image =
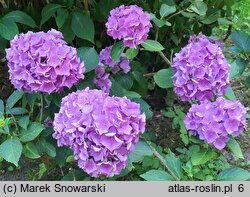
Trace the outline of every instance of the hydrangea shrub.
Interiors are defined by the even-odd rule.
[[[138,45],[145,41],[147,39],[150,28],[151,23],[150,22],[150,15],[144,12],[143,12],[142,8],[138,7],[137,5],[133,5],[127,6],[122,5],[112,10],[111,9],[110,15],[108,19],[106,24],[107,32],[108,35],[115,39],[123,40],[125,46],[132,48],[134,48]]]
[[[218,97],[215,102],[211,102],[207,100],[199,104],[194,104],[189,110],[184,120],[184,122],[191,135],[198,135],[199,139],[203,140],[207,143],[212,145],[219,150],[223,149],[228,141],[230,135],[235,137],[241,134],[246,126],[246,111],[243,105],[238,101],[231,101],[227,100],[222,97]]]
[[[140,134],[144,132],[145,128],[145,115],[140,113],[140,105],[131,101],[128,98],[112,97],[100,90],[91,90],[87,89],[70,94],[63,98],[59,113],[55,114],[54,124],[53,122],[55,132],[52,136],[56,139],[59,147],[65,145],[71,148],[74,152],[75,158],[78,162],[78,166],[90,175],[94,177],[104,176],[111,177],[121,172],[127,164],[128,154],[132,152],[136,143],[139,139]]]
[[[223,54],[223,50],[222,46],[219,42],[211,40],[207,37],[201,34],[197,36],[195,35],[190,37],[188,44],[182,48],[180,52],[175,54],[173,61],[173,68],[174,74],[173,78],[174,88],[175,93],[179,96],[182,101],[188,101],[190,102],[194,100],[198,101],[202,101],[212,99],[215,95],[220,96],[225,94],[226,90],[229,85],[229,74],[230,66],[227,62]]]
[[[65,87],[71,88],[75,84],[81,79],[85,79],[83,74],[85,70],[84,63],[81,63],[77,55],[75,48],[68,46],[66,42],[63,40],[63,36],[61,32],[52,29],[47,32],[39,32],[35,33],[30,31],[24,34],[16,35],[14,39],[10,43],[10,48],[6,50],[6,56],[8,63],[10,78],[12,84],[18,89],[30,93],[33,91],[50,93],[59,92]]]

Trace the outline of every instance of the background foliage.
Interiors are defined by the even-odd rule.
[[[32,180],[42,179],[57,180],[94,180],[78,169],[70,150],[66,148],[58,148],[50,135],[54,132],[50,127],[55,112],[58,112],[62,97],[73,91],[87,87],[96,88],[92,82],[94,75],[94,69],[99,62],[98,53],[104,47],[114,44],[111,54],[113,60],[118,59],[123,51],[131,62],[132,71],[127,75],[120,74],[112,75],[111,95],[126,96],[141,105],[141,111],[146,113],[148,121],[147,130],[128,159],[129,163],[124,171],[119,175],[108,180],[246,180],[250,178],[249,165],[249,160],[244,160],[244,155],[239,144],[235,139],[231,139],[227,146],[233,154],[233,162],[228,161],[227,154],[219,152],[196,138],[189,135],[183,122],[185,114],[190,106],[180,102],[173,93],[172,70],[163,58],[164,54],[171,62],[174,53],[179,51],[187,42],[190,35],[202,33],[220,40],[225,46],[225,55],[231,65],[230,77],[232,81],[240,79],[243,88],[248,92],[250,83],[249,65],[250,39],[249,33],[250,12],[248,0],[158,0],[154,1],[140,0],[46,0],[0,0],[0,80],[1,86],[0,99],[0,166],[2,174],[12,170],[22,172],[23,163],[29,163],[33,165],[32,160],[36,161],[34,167],[28,171],[28,177]],[[9,40],[13,39],[16,34],[29,31],[46,31],[53,28],[62,32],[66,41],[77,49],[79,57],[85,62],[86,70],[86,78],[70,90],[66,88],[61,94],[41,95],[40,93],[26,94],[13,88],[9,83],[5,55],[5,50],[9,45]],[[137,4],[150,14],[152,26],[148,40],[136,49],[126,49],[121,42],[115,42],[106,35],[105,23],[109,14],[110,10],[122,4]],[[229,87],[225,96],[227,99],[234,100],[236,96],[232,87]],[[157,116],[162,118],[165,130],[161,127],[155,128]],[[166,141],[160,141],[167,136]],[[249,148],[249,139],[246,144]],[[98,180],[106,180],[104,177]]]

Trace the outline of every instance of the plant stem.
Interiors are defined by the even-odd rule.
[[[142,75],[145,77],[151,77],[155,75],[157,73],[155,72],[151,72],[153,73],[149,73]]]
[[[40,115],[40,119],[39,120],[41,124],[43,116],[44,100],[44,97],[42,92],[41,95],[41,104]]]
[[[184,10],[180,10],[180,11],[173,14],[168,17],[167,20],[168,20],[175,16],[180,14],[186,10],[185,8]]]
[[[176,176],[171,170],[168,166],[165,160],[158,152],[151,144],[151,143],[144,138],[142,138],[150,147],[152,149],[153,153],[159,160],[162,164],[168,171],[171,175],[176,181],[177,181],[181,180],[177,177]]]
[[[6,107],[10,114],[14,122],[16,129],[19,135],[19,129],[16,118],[14,116],[9,107],[10,106],[6,106]]]
[[[162,51],[157,51],[157,52],[162,58],[166,63],[168,66],[171,66],[172,63],[171,62],[164,54]]]

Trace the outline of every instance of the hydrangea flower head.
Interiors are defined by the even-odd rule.
[[[220,96],[215,102],[205,101],[200,104],[196,104],[191,107],[184,120],[187,130],[189,130],[191,135],[198,135],[200,139],[205,141],[206,143],[211,144],[220,150],[225,147],[226,143],[229,139],[229,135],[237,136],[242,133],[246,125],[246,111],[244,107],[240,102],[236,101],[231,101],[227,100]]]
[[[104,176],[111,177],[121,172],[127,164],[128,154],[132,152],[139,138],[139,135],[145,131],[145,115],[140,113],[140,108],[139,104],[135,103],[124,97],[112,97],[100,90],[91,90],[87,89],[72,93],[62,99],[62,103],[59,113],[55,114],[55,118],[53,123],[55,132],[52,136],[56,139],[59,147],[65,145],[70,147],[74,152],[75,158],[78,162],[78,166],[91,176],[96,177]]]
[[[196,36],[191,36],[188,43],[180,52],[176,54],[173,62],[173,66],[174,75],[173,80],[175,93],[180,96],[182,101],[190,101],[194,100],[201,101],[210,99],[214,97],[214,95],[220,96],[224,94],[229,84],[229,74],[230,66],[224,57],[222,50],[222,46],[216,41],[210,41],[206,36],[202,35]]]
[[[112,45],[101,50],[99,57],[100,61],[98,65],[95,69],[96,76],[93,81],[96,85],[96,86],[104,91],[105,92],[109,94],[112,83],[110,79],[109,78],[110,74],[105,72],[105,65],[110,68],[111,68],[111,73],[115,74],[119,72],[119,71],[123,71],[126,75],[130,70],[130,63],[128,59],[126,57],[125,53],[122,53],[121,57],[115,62],[112,61],[110,53],[111,53]]]
[[[61,91],[65,86],[71,88],[73,84],[77,83],[79,79],[83,79],[85,69],[84,65],[77,56],[76,49],[67,45],[63,38],[62,33],[52,29],[46,33],[42,32],[34,33],[30,31],[24,34],[17,35],[10,43],[10,48],[6,50],[6,55],[8,62],[11,83],[18,89],[29,93],[33,91],[52,93]]]
[[[149,30],[150,30],[150,15],[144,12],[143,12],[142,8],[138,7],[137,5],[133,5],[127,6],[121,5],[121,6],[112,10],[111,9],[110,15],[106,24],[107,32],[107,34],[115,39],[123,40],[125,46],[132,48],[134,48],[138,45],[145,41],[147,39]]]

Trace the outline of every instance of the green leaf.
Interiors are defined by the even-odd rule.
[[[25,131],[21,132],[20,136],[20,140],[23,142],[27,142],[31,141],[37,137],[44,129],[44,127],[41,123],[37,122],[32,122],[28,128],[27,131]]]
[[[201,1],[195,1],[193,5],[190,6],[191,11],[192,10],[196,13],[202,16],[206,15],[207,9],[208,9],[206,3],[205,3]]]
[[[221,15],[220,10],[218,11],[213,13],[209,15],[204,17],[204,19],[200,21],[201,23],[206,24],[208,25],[213,23],[216,22]]]
[[[215,155],[215,153],[209,150],[205,150],[196,148],[192,150],[191,161],[193,165],[199,165],[204,164],[208,161],[212,159]]]
[[[26,130],[27,130],[27,129],[29,122],[29,116],[24,116],[20,118],[18,122],[18,125],[22,128]]]
[[[17,166],[18,166],[18,162],[20,158],[22,151],[22,145],[17,137],[10,137],[12,138],[8,139],[1,144],[0,147],[0,157],[4,158],[5,160],[14,164]]]
[[[250,179],[250,172],[241,168],[237,167],[233,167],[229,168],[221,172],[220,173],[218,176],[218,180],[223,181],[245,181]]]
[[[172,80],[173,72],[171,68],[166,68],[168,69],[163,69],[159,71],[154,75],[154,79],[157,85],[162,88],[169,88],[173,87],[173,82]]]
[[[145,156],[149,156],[153,155],[153,152],[149,145],[144,141],[140,140],[139,140],[137,144],[135,146],[134,150],[129,156],[130,161],[133,162],[137,162],[142,161],[143,157]]]
[[[243,156],[241,148],[239,144],[234,138],[230,138],[230,141],[227,142],[227,146],[237,158],[245,159],[244,158],[244,156]]]
[[[237,99],[231,86],[229,86],[226,91],[225,95],[224,95],[227,99],[232,100],[236,100]]]
[[[238,65],[239,69],[238,68],[239,72],[239,75],[242,75],[246,68],[249,62],[249,61],[241,59],[236,59],[236,64]]]
[[[6,102],[6,106],[7,106],[11,109],[22,97],[24,93],[25,92],[17,90],[13,92],[9,97]]]
[[[167,156],[165,157],[166,163],[168,167],[177,178],[181,179],[183,175],[183,172],[180,159],[176,157],[175,156],[172,152]]]
[[[13,21],[19,23],[26,25],[33,28],[36,27],[36,23],[35,22],[29,15],[22,11],[16,10],[14,11],[12,11],[7,14],[2,18],[4,19],[8,19]]]
[[[54,146],[50,143],[48,142],[43,138],[41,140],[40,138],[37,144],[38,148],[39,148],[39,152],[44,152],[48,154],[49,156],[54,157],[56,156],[56,150]]]
[[[138,48],[134,49],[135,48],[130,48],[126,50],[126,55],[127,59],[132,59],[138,55],[139,51],[139,49]]]
[[[125,47],[124,46],[123,41],[118,41],[120,42],[116,42],[113,46],[111,50],[111,53],[110,54],[113,62],[115,62],[120,58],[122,53],[123,53]]]
[[[27,158],[34,159],[40,158],[39,152],[38,151],[35,145],[29,142],[30,143],[28,143],[24,146],[23,153]]]
[[[78,37],[89,41],[93,43],[94,43],[94,35],[95,33],[94,24],[92,20],[88,15],[84,15],[82,12],[76,11],[74,13],[73,11],[72,22],[72,27],[71,25],[72,30],[76,35]]]
[[[174,181],[173,177],[168,173],[162,170],[152,170],[148,171],[145,173],[139,176],[146,180],[149,181]]]
[[[125,74],[127,75],[122,75],[118,73],[116,75],[118,76],[115,78],[116,82],[120,84],[121,86],[122,87],[127,90],[130,90],[133,85],[133,79],[129,76],[131,75]]]
[[[58,28],[61,28],[67,19],[69,15],[69,14],[67,10],[63,8],[59,8],[57,11],[56,22]]]
[[[70,14],[69,17],[68,17],[63,25],[59,30],[63,33],[64,39],[65,41],[69,43],[72,42],[72,41],[75,37],[75,35],[71,28],[72,24],[71,25],[72,19],[72,14]]]
[[[160,12],[161,18],[165,17],[175,12],[176,12],[176,7],[174,6],[170,6],[166,4],[162,4],[160,8]]]
[[[19,34],[18,28],[16,24],[16,23],[11,20],[4,19],[6,20],[0,20],[0,37],[1,35],[4,39],[8,40],[12,40],[15,36],[15,35]]]
[[[6,114],[8,114],[12,113],[14,115],[18,115],[27,114],[28,113],[27,109],[19,107],[15,107],[11,109],[6,111]]]
[[[4,104],[3,100],[0,99],[0,115],[5,113],[3,112],[5,111],[4,108]]]
[[[232,61],[234,62],[231,62],[230,73],[230,80],[231,80],[239,76],[239,67],[236,63],[236,61]]]
[[[55,13],[58,9],[62,7],[62,5],[56,4],[48,4],[42,9],[41,16],[42,17],[40,26],[42,26],[48,19],[52,17],[53,13],[54,15]]]
[[[99,62],[99,58],[98,54],[94,48],[95,47],[81,47],[77,49],[77,53],[81,60],[82,62],[83,60],[86,69],[85,73],[92,71],[94,69],[95,69]]]
[[[145,113],[146,117],[146,119],[150,119],[153,115],[153,113],[150,108],[150,104],[149,106],[148,103],[142,99],[138,98],[134,98],[136,99],[132,99],[133,101],[139,104],[140,104],[140,109],[141,113]]]
[[[43,175],[44,175],[47,170],[46,165],[44,163],[40,163],[39,166],[38,180],[39,179],[41,179]]]
[[[141,97],[140,94],[136,93],[138,92],[130,91],[126,91],[126,89],[123,93],[123,96],[125,96],[130,99],[139,98]]]
[[[218,21],[219,25],[232,25],[232,22],[224,18],[218,18]]]
[[[164,50],[164,48],[158,41],[154,40],[147,40],[141,44],[146,50],[151,51],[160,51]]]
[[[236,31],[232,33],[231,38],[237,47],[242,51],[246,53],[250,52],[250,36],[247,34],[241,31]]]

